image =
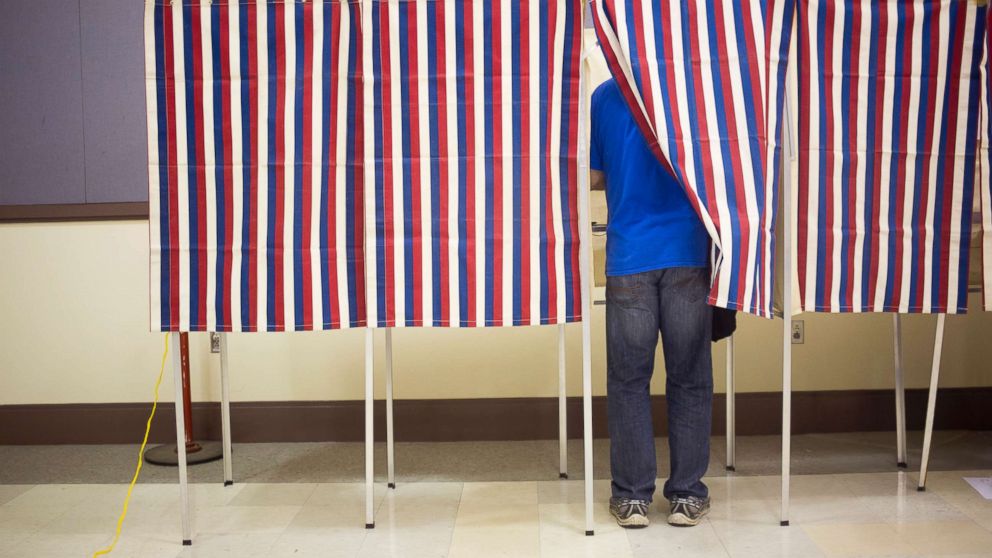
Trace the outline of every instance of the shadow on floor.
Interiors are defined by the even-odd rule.
[[[515,442],[396,443],[396,473],[398,481],[527,481],[555,479],[558,475],[558,445],[556,440]],[[128,482],[133,472],[137,445],[66,445],[62,446],[0,446],[0,484],[96,484]],[[364,448],[362,443],[271,443],[234,445],[235,481],[248,482],[355,482],[364,479]],[[895,434],[891,432],[858,433],[797,435],[792,438],[792,471],[794,475],[895,471]],[[992,469],[992,431],[945,431],[936,433],[930,467],[931,471]],[[737,476],[776,475],[780,470],[780,436],[746,436],[737,438]],[[222,465],[220,461],[190,467],[191,482],[222,482]],[[725,438],[712,437],[709,476],[724,475],[726,460]],[[141,474],[141,483],[169,483],[177,481],[175,468],[145,465]],[[594,441],[595,478],[609,478],[609,440]],[[582,479],[582,440],[569,440],[569,478]],[[913,431],[908,435],[909,471],[919,468],[923,433]],[[669,468],[667,438],[657,439],[658,477],[665,478]],[[376,474],[383,477],[386,469],[384,444],[375,444]]]

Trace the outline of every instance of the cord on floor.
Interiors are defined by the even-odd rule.
[[[113,540],[110,545],[103,549],[97,551],[91,556],[94,558],[111,553],[115,547],[120,537],[123,524],[128,512],[128,508],[134,487],[138,479],[143,463],[143,456],[147,443],[150,431],[151,424],[156,412],[159,395],[159,389],[163,376],[168,353],[169,341],[169,333],[166,333],[165,340],[165,346],[162,357],[160,371],[154,386],[154,395],[152,409],[147,421],[144,436],[138,453],[137,464],[133,477],[128,487],[127,493],[123,504],[123,508],[118,520]]]

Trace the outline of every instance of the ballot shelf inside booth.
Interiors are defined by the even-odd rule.
[[[592,232],[593,274],[593,294],[592,299],[593,305],[606,305],[606,234],[608,214],[604,191],[592,191],[590,195],[590,215]]]

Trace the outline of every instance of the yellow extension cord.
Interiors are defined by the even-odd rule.
[[[123,523],[128,512],[128,508],[132,493],[139,476],[143,462],[143,455],[148,440],[151,424],[156,412],[159,395],[159,389],[164,373],[168,351],[168,345],[169,335],[167,332],[165,338],[165,343],[159,375],[155,383],[152,409],[147,421],[144,436],[139,450],[136,469],[127,491],[121,514],[118,520],[113,541],[108,547],[97,551],[91,556],[94,558],[111,553],[115,547],[120,537]]]

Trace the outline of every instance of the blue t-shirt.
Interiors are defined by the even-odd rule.
[[[709,259],[709,236],[679,183],[668,173],[650,150],[615,82],[611,79],[598,87],[591,99],[591,144],[590,165],[592,169],[602,171],[605,175],[608,212],[606,273],[611,277],[674,267],[705,267]]]

